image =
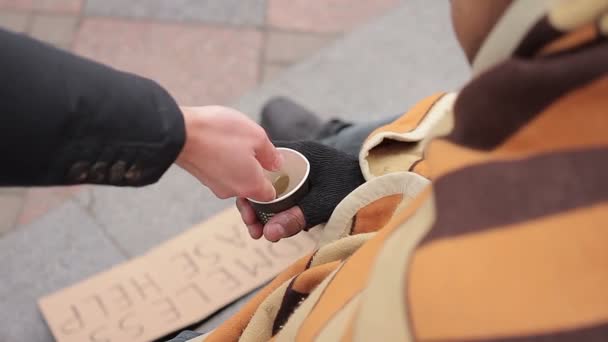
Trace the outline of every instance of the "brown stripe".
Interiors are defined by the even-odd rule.
[[[562,95],[600,77],[608,71],[608,44],[602,44],[590,48],[577,54],[569,54],[556,58],[532,60],[512,59],[481,75],[462,90],[455,104],[455,123],[453,131],[446,138],[450,141],[473,148],[486,150],[493,148],[502,142]]]
[[[469,340],[466,342],[546,342],[576,342],[580,341],[589,342],[604,342],[608,341],[608,323],[604,323],[598,325],[582,328],[563,331],[557,331],[539,335],[533,335],[509,337]]]
[[[272,336],[276,335],[280,331],[299,304],[308,297],[309,293],[302,293],[297,291],[292,288],[296,279],[295,277],[290,283],[284,295],[278,311],[273,324],[272,331]]]
[[[309,269],[314,258],[318,251],[319,250],[315,250],[311,255],[309,259],[308,260],[305,265],[304,270]]]
[[[355,228],[357,224],[357,216],[355,215],[352,220],[349,232],[349,235],[353,235],[354,233]]]
[[[424,156],[423,158],[419,159],[411,165],[411,166],[408,171],[413,172],[414,172],[414,170],[418,164],[424,160]]]
[[[514,55],[520,57],[530,57],[536,54],[536,52],[542,48],[548,43],[562,36],[564,33],[558,30],[551,25],[546,15],[531,28],[515,50]]]
[[[439,178],[434,185],[437,211],[437,219],[433,227],[421,244],[443,238],[455,236],[515,223],[591,204],[608,199],[608,181],[604,180],[608,172],[608,149],[604,148],[552,153],[520,160],[488,163],[474,166],[459,170]]]
[[[285,292],[273,324],[272,336],[273,336],[280,331],[291,315],[295,311],[302,301],[306,299],[313,290],[333,271],[340,266],[341,262],[340,259],[307,269],[293,279],[289,284]]]
[[[436,140],[431,143],[427,151],[428,155],[428,162],[432,167],[431,179],[436,179],[457,169],[476,164],[487,163],[495,160],[516,159],[562,150],[569,150],[603,146],[608,145],[606,108],[608,107],[608,77],[604,76],[573,92],[561,97],[529,123],[510,136],[505,142],[489,152],[474,150],[442,140]]]

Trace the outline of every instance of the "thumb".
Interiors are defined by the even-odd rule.
[[[262,143],[255,147],[255,156],[258,161],[263,168],[270,171],[278,171],[281,167],[283,158],[279,151],[275,147],[268,138],[266,135]]]
[[[298,233],[306,228],[306,222],[302,211],[298,205],[287,210],[277,214],[272,217],[265,226],[263,230],[263,233],[267,240],[274,242],[279,241],[280,239],[292,236]]]

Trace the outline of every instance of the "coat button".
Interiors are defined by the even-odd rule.
[[[125,176],[126,170],[126,162],[124,161],[117,161],[117,162],[113,164],[110,168],[109,175],[109,183],[112,184],[118,185],[118,184],[122,183],[123,180]]]
[[[130,167],[128,171],[126,172],[124,177],[126,181],[132,184],[136,183],[140,181],[142,175],[142,171],[140,167],[136,164],[134,164],[134,165]]]
[[[91,182],[95,183],[99,183],[103,182],[106,177],[107,170],[108,164],[105,162],[96,162],[91,168],[88,178]]]
[[[87,180],[89,172],[90,163],[85,161],[80,161],[73,164],[70,169],[68,173],[67,177],[70,182],[77,183],[81,183]]]

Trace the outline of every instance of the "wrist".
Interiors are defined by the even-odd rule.
[[[188,168],[185,166],[189,164],[189,157],[193,148],[192,146],[195,135],[194,133],[201,124],[199,122],[201,119],[199,115],[195,115],[190,107],[180,107],[183,117],[185,129],[185,142],[177,158],[175,163],[186,170]]]

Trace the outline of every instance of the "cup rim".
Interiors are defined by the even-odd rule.
[[[283,150],[292,152],[300,156],[306,163],[306,171],[304,175],[298,184],[289,192],[280,197],[275,199],[271,201],[265,202],[254,200],[250,198],[246,198],[251,202],[264,205],[277,203],[288,198],[292,195],[303,186],[303,184],[307,181],[310,171],[310,163],[306,157],[301,153],[293,149],[284,147],[277,147],[277,150]]]

